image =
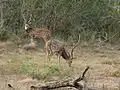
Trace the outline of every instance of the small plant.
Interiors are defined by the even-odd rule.
[[[46,71],[47,75],[53,76],[56,75],[58,75],[60,74],[60,70],[57,66],[53,65],[47,67],[47,73]]]
[[[9,37],[9,33],[4,29],[0,29],[0,40],[7,40]]]
[[[40,64],[39,66],[38,63],[33,62],[30,60],[31,61],[24,62],[20,67],[20,68],[19,72],[22,74],[24,74],[30,76],[34,78],[40,79],[44,79],[51,76],[56,76],[60,75],[60,70],[56,65],[52,65],[46,66],[41,68]]]
[[[113,72],[112,73],[111,75],[114,77],[120,77],[120,70],[119,69]]]
[[[114,63],[111,61],[103,61],[102,64],[106,64],[111,65]]]

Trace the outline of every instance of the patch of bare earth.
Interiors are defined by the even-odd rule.
[[[73,61],[72,68],[73,69],[70,69],[65,61],[66,60],[61,59],[61,68],[62,72],[66,72],[69,71],[69,74],[70,78],[74,78],[78,77],[87,66],[90,66],[90,69],[86,75],[88,88],[89,87],[91,87],[98,90],[119,90],[120,88],[120,51],[118,50],[118,46],[112,46],[108,44],[102,47],[95,47],[84,46],[82,45],[78,47],[74,54],[77,59]],[[9,83],[17,88],[16,90],[29,90],[29,86],[37,83],[39,82],[36,80],[34,80],[26,75],[20,75],[19,69],[20,71],[20,66],[25,62],[29,62],[28,64],[32,62],[40,68],[37,68],[43,72],[44,70],[44,65],[43,65],[45,62],[45,55],[44,51],[40,49],[39,51],[26,51],[19,48],[16,47],[18,46],[12,46],[15,45],[11,43],[7,44],[3,43],[1,44],[0,45],[0,75],[1,73],[0,80],[0,90],[9,90],[7,84]],[[60,74],[60,75],[53,76],[49,76],[49,80],[52,81],[61,79],[61,76],[63,79],[66,78],[65,73],[64,75]],[[52,59],[49,64],[53,64],[58,65],[58,62],[56,57],[52,57]],[[39,81],[40,82],[44,82],[43,79]],[[35,66],[33,65],[33,67],[37,67]],[[26,65],[25,63],[24,67]],[[27,69],[32,69],[30,68],[29,68]]]
[[[38,81],[37,80],[33,80],[32,78],[26,76],[12,75],[1,75],[0,78],[0,90],[31,90],[28,88],[32,85],[34,85],[38,83]],[[11,87],[7,86],[10,85],[11,85]]]

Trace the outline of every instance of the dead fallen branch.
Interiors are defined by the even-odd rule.
[[[76,79],[72,80],[74,79],[72,79],[61,81],[55,82],[42,85],[35,86],[31,86],[30,89],[31,90],[50,90],[64,87],[71,87],[75,88],[79,90],[83,90],[83,88],[84,86],[78,82],[82,81],[80,80],[84,80],[86,72],[88,71],[89,67],[87,67],[84,71],[81,78],[81,76],[80,76]]]

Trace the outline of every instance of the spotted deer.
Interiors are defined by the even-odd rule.
[[[73,56],[74,49],[78,46],[80,39],[80,34],[79,37],[78,41],[72,48],[71,52],[68,52],[68,51],[66,47],[65,43],[62,42],[56,39],[51,39],[46,42],[46,47],[45,45],[46,49],[46,56],[47,60],[51,61],[50,60],[51,56],[56,55],[57,55],[59,62],[60,65],[60,57],[61,57],[66,60],[67,64],[68,62],[69,67],[71,67],[72,61],[74,59],[75,59]]]
[[[24,23],[25,27],[24,25],[25,29],[25,31],[28,33],[31,38],[40,38],[38,39],[42,38],[44,41],[45,43],[48,39],[49,41],[49,39],[51,36],[51,31],[46,28],[34,28],[30,26],[31,24],[32,14],[30,14],[30,16],[29,20],[26,20],[25,15],[26,14],[21,14],[23,15]]]

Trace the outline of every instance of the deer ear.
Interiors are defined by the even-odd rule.
[[[30,21],[27,22],[31,25],[33,23]]]

